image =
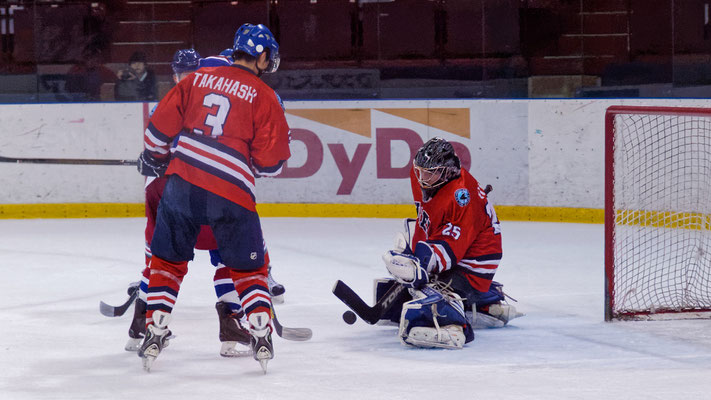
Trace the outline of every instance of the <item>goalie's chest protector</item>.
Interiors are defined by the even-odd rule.
[[[502,254],[501,237],[497,219],[484,191],[474,177],[462,168],[460,177],[446,184],[427,202],[423,202],[422,191],[412,171],[411,174],[411,186],[418,214],[417,227],[413,239],[414,244],[424,240],[438,256],[441,271],[449,269],[456,265],[465,268],[468,273],[479,276],[484,280],[473,286],[488,290],[488,283],[492,278]]]

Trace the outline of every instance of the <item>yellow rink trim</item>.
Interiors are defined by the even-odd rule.
[[[257,208],[261,217],[315,217],[338,218],[398,218],[415,217],[415,207],[411,205],[385,204],[312,204],[290,203],[273,203],[271,204],[259,204]],[[144,217],[144,207],[143,203],[66,203],[64,204],[10,204],[0,205],[0,219],[64,218],[101,218]],[[604,211],[600,209],[553,207],[508,206],[495,206],[500,221],[568,222],[573,223],[604,223]]]
[[[140,203],[63,203],[61,204],[8,204],[0,205],[0,219],[22,219],[45,218],[106,218],[129,217],[140,217],[145,215],[145,211],[144,204]]]
[[[663,228],[702,229],[707,230],[711,229],[711,215],[694,212],[647,211],[643,210],[616,210],[616,225],[635,225],[648,227]]]

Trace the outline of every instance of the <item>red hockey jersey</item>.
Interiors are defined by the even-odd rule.
[[[275,92],[250,71],[238,65],[220,67],[202,68],[180,81],[159,104],[150,120],[144,136],[144,146],[158,159],[170,157],[170,147],[174,137],[178,138],[166,175],[175,174],[193,184],[234,202],[255,212],[255,176],[274,176],[281,172],[282,165],[290,157],[289,142],[289,128],[282,108]]]
[[[417,208],[417,227],[414,232],[412,248],[421,242],[430,248],[437,263],[432,273],[438,273],[454,268],[462,268],[470,283],[474,288],[482,292],[487,292],[502,257],[502,246],[499,222],[493,207],[488,201],[486,194],[474,177],[462,168],[460,178],[452,180],[439,189],[434,196],[425,203],[422,192],[412,168],[410,176],[414,202]]]

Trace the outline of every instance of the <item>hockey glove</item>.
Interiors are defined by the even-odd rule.
[[[408,287],[417,289],[422,287],[428,282],[429,278],[427,271],[421,266],[418,258],[411,255],[391,250],[383,255],[383,260],[389,273],[399,282]]]
[[[161,177],[164,175],[169,163],[169,159],[164,161],[156,159],[148,150],[145,150],[139,155],[138,160],[137,169],[141,175],[149,177]]]

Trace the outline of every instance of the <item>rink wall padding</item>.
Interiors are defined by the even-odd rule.
[[[452,142],[463,163],[483,185],[490,184],[495,188],[489,197],[502,220],[601,222],[604,203],[604,115],[607,107],[613,105],[711,107],[711,99],[583,99],[505,100],[465,99],[449,100],[295,101],[286,103],[287,119],[292,130],[291,156],[279,178],[257,180],[257,198],[262,216],[367,217],[399,217],[413,213],[408,172],[411,158],[422,143],[438,135]],[[134,159],[142,149],[142,135],[152,103],[112,103],[78,104],[0,105],[1,156],[35,158]],[[143,180],[134,167],[121,166],[22,164],[1,163],[0,171],[0,218],[142,216]]]

